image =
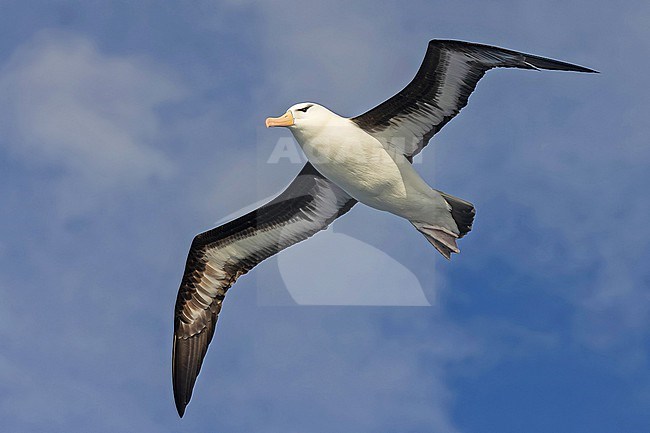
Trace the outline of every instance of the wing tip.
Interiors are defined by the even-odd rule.
[[[561,61],[529,54],[504,48],[498,46],[450,39],[433,39],[429,41],[429,46],[435,45],[442,46],[455,47],[461,49],[470,47],[491,50],[497,50],[504,53],[524,55],[523,63],[517,66],[529,69],[541,69],[566,71],[597,74],[601,72],[596,70],[582,66]]]
[[[188,339],[175,337],[172,352],[172,382],[174,399],[176,408],[180,418],[182,418],[192,396],[193,389],[200,370],[207,346],[204,332]]]
[[[599,73],[599,71],[579,65],[569,63],[557,60],[526,54],[524,54],[524,61],[526,64],[531,66],[535,69],[557,70],[564,71],[586,73]]]
[[[177,339],[175,338],[174,340],[172,358],[172,384],[175,407],[180,418],[182,418],[189,400],[186,394],[185,389],[181,389],[180,373],[177,367],[178,360],[177,359]]]
[[[178,400],[176,400],[175,403],[178,414],[180,418],[183,418],[187,404],[188,403],[184,403]]]

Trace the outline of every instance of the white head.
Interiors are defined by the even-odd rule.
[[[326,123],[334,118],[340,117],[323,106],[313,103],[307,102],[296,104],[290,107],[284,115],[276,118],[268,117],[265,122],[267,127],[273,127],[282,126],[287,127],[294,132],[309,130],[318,130],[323,127]]]

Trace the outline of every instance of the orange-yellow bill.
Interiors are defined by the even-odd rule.
[[[281,116],[276,118],[272,117],[267,118],[265,122],[266,127],[290,126],[294,125],[294,119],[292,114],[289,109],[285,114]]]

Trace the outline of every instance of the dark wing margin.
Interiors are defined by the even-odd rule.
[[[181,418],[191,397],[194,385],[208,347],[213,337],[217,320],[226,293],[239,276],[243,275],[263,260],[327,227],[331,222],[348,211],[357,202],[342,190],[318,173],[308,162],[284,192],[270,202],[251,212],[230,222],[196,236],[191,245],[176,302],[174,317],[174,334],[172,358],[172,376],[175,404]]]
[[[487,45],[451,40],[431,40],[429,44],[425,57],[414,79],[401,91],[381,104],[365,113],[351,119],[356,124],[377,138],[390,150],[398,152],[410,158],[419,152],[437,132],[467,105],[469,96],[474,90],[478,82],[489,69],[497,68],[543,69],[595,73],[596,71],[577,65]]]

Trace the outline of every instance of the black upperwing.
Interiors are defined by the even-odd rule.
[[[424,59],[414,79],[401,91],[389,99],[365,113],[351,119],[359,126],[396,151],[410,158],[419,152],[438,131],[467,105],[469,96],[474,90],[478,82],[488,70],[499,67],[529,69],[544,69],[595,73],[596,71],[580,66],[546,58],[492,46],[451,40],[431,40]]]

